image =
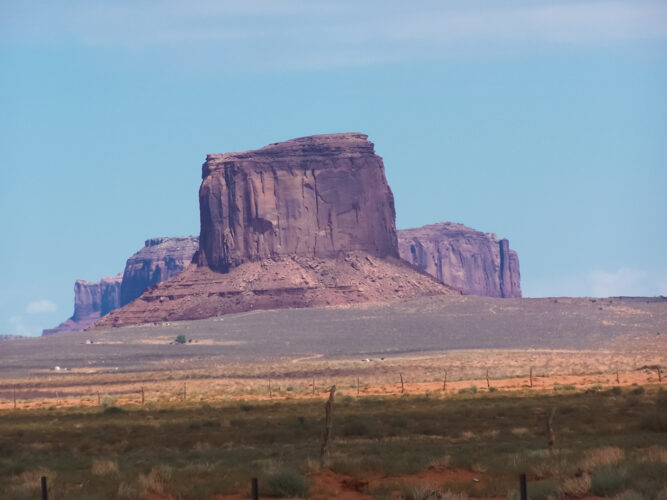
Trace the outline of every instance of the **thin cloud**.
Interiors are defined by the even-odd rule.
[[[28,304],[26,308],[26,312],[30,314],[41,314],[55,312],[57,309],[57,305],[53,301],[46,299],[35,301]]]
[[[578,45],[585,46],[632,41],[667,39],[667,1],[567,1],[509,1],[483,0],[471,2],[445,1],[425,1],[418,4],[395,1],[335,1],[310,2],[254,0],[243,2],[179,2],[118,1],[112,2],[80,0],[71,2],[8,2],[1,4],[0,39],[10,43],[80,44],[86,46],[116,48],[134,53],[144,51],[166,51],[170,57],[195,58],[213,64],[225,64],[237,67],[260,65],[279,67],[338,67],[406,60],[433,60],[468,53],[494,53],[510,51],[534,50],[536,45]]]

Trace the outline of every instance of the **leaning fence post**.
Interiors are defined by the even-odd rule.
[[[443,392],[446,392],[447,382],[447,370],[444,370],[443,388]]]
[[[404,393],[404,383],[403,379],[402,374],[399,374],[401,383],[401,393]]]
[[[521,473],[520,478],[520,496],[521,500],[527,500],[527,492],[526,475]]]
[[[660,385],[662,383],[662,379],[661,368],[662,367],[658,366],[657,371]]]
[[[321,448],[321,462],[323,465],[325,457],[328,455],[328,448],[329,440],[331,436],[332,416],[332,408],[336,389],[336,385],[333,385],[330,390],[329,398],[325,406],[325,426],[322,445]]]
[[[359,376],[357,376],[357,377],[357,397],[359,397],[360,387],[359,388],[360,380]]]
[[[251,480],[252,498],[253,500],[257,500],[259,499],[258,490],[258,482],[257,478],[252,478]]]
[[[48,500],[47,483],[47,478],[44,476],[42,476],[41,479],[42,500]]]
[[[487,367],[486,372],[486,374],[487,388],[488,389],[490,390],[490,384],[489,375],[489,371]]]

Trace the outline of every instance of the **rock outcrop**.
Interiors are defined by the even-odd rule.
[[[43,329],[43,335],[79,331],[83,330],[108,313],[120,306],[120,292],[122,273],[114,277],[106,277],[97,282],[88,282],[84,280],[76,280],[74,287],[74,313],[71,317],[53,329]]]
[[[74,287],[75,298],[74,315],[55,328],[43,330],[43,335],[58,333],[81,331],[112,311],[131,302],[141,295],[146,289],[174,276],[191,264],[194,253],[198,250],[198,237],[178,237],[176,238],[152,238],[145,241],[145,246],[127,260],[124,273],[111,278],[105,277],[98,282],[76,281]]]
[[[127,260],[120,289],[120,307],[125,306],[137,298],[148,288],[173,277],[191,264],[194,253],[198,250],[198,237],[181,237],[179,238],[152,238],[145,241],[145,246]]]
[[[306,137],[273,144],[255,151],[208,155],[202,171],[203,180],[199,194],[201,223],[199,265],[223,272],[243,263],[290,255],[331,258],[344,251],[363,251],[379,257],[392,256],[398,258],[393,195],[386,181],[382,159],[374,153],[374,147],[364,134],[347,133]]]
[[[335,305],[341,306],[363,302],[383,302],[419,296],[461,294],[399,259],[393,195],[386,181],[382,160],[364,134],[346,133],[306,137],[270,145],[255,151],[208,155],[203,167],[199,196],[201,228],[198,251],[192,261],[197,262],[175,277],[147,290],[137,300],[111,313],[93,326],[100,328],[155,322],[202,318],[257,309]]]
[[[508,239],[500,239],[494,234],[480,232],[460,224],[445,222],[416,228],[398,231],[399,249],[401,257],[446,284],[469,294],[497,297],[521,297],[519,262],[517,253],[509,248]]]

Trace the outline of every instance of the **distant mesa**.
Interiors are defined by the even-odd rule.
[[[120,293],[122,274],[112,277],[106,277],[97,282],[90,282],[83,280],[77,280],[74,285],[74,311],[73,315],[55,328],[43,330],[43,335],[76,331],[80,331],[91,325],[101,317],[120,306]]]
[[[419,296],[473,294],[500,297],[521,297],[518,255],[510,249],[507,240],[457,224],[447,222],[396,232],[394,198],[386,179],[382,158],[375,154],[374,145],[361,132],[310,136],[272,144],[257,150],[208,155],[203,165],[199,194],[200,216],[200,237],[146,239],[145,247],[128,259],[122,277],[105,278],[98,283],[77,282],[75,289],[75,312],[71,319],[43,334],[80,330],[90,326],[102,328],[166,321],[197,319],[243,311],[289,307],[340,306],[366,302],[382,303]]]
[[[145,241],[145,246],[127,260],[124,272],[112,278],[103,278],[98,282],[76,281],[74,288],[74,313],[71,317],[53,329],[43,329],[43,335],[80,331],[85,329],[110,312],[129,303],[141,295],[145,289],[178,274],[190,264],[198,246],[198,237],[180,237],[176,238],[152,238]]]
[[[447,287],[399,258],[393,195],[386,180],[383,163],[364,133],[344,133],[312,136],[276,143],[254,151],[208,155],[202,169],[202,182],[199,193],[201,229],[196,263],[177,276],[148,290],[135,301],[103,318],[93,326],[99,328],[143,323],[201,318],[256,309],[329,305],[346,305],[370,301],[381,302],[426,295],[459,295],[460,291]]]
[[[496,297],[521,297],[519,261],[517,253],[509,248],[508,239],[499,239],[494,233],[483,233],[463,225],[449,222],[445,222],[416,228],[398,231],[399,248],[401,257],[449,286],[462,290],[466,294]]]

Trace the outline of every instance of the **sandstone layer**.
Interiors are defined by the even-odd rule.
[[[433,276],[440,281],[467,294],[495,297],[521,297],[519,261],[517,253],[509,248],[509,240],[499,239],[494,233],[483,233],[463,225],[449,222],[445,222],[416,228],[398,231],[400,257]]]
[[[95,329],[159,322],[204,318],[251,310],[324,306],[344,306],[366,302],[381,303],[421,296],[444,295],[460,295],[460,292],[440,284],[430,276],[418,272],[406,262],[393,257],[379,258],[363,251],[340,253],[335,259],[289,255],[247,263],[231,268],[228,273],[220,273],[205,267],[191,266],[175,277],[148,290],[139,298],[128,305],[109,314],[94,324]]]
[[[398,257],[395,223],[394,199],[385,177],[382,159],[374,153],[374,146],[363,133],[344,133],[306,137],[273,144],[254,151],[208,155],[202,170],[203,181],[199,193],[201,223],[199,265],[223,272],[243,263],[289,255],[316,257],[335,257],[339,252],[363,251],[372,255]]]
[[[178,238],[152,238],[145,241],[145,246],[127,260],[120,289],[120,307],[128,304],[137,298],[149,287],[153,286],[174,276],[190,265],[194,254],[198,248],[198,237],[182,237]]]
[[[120,274],[114,277],[106,277],[97,282],[90,282],[83,280],[76,280],[74,287],[74,314],[55,328],[43,330],[43,335],[48,335],[58,333],[81,331],[89,326],[112,310],[120,307],[120,291],[122,275]]]

